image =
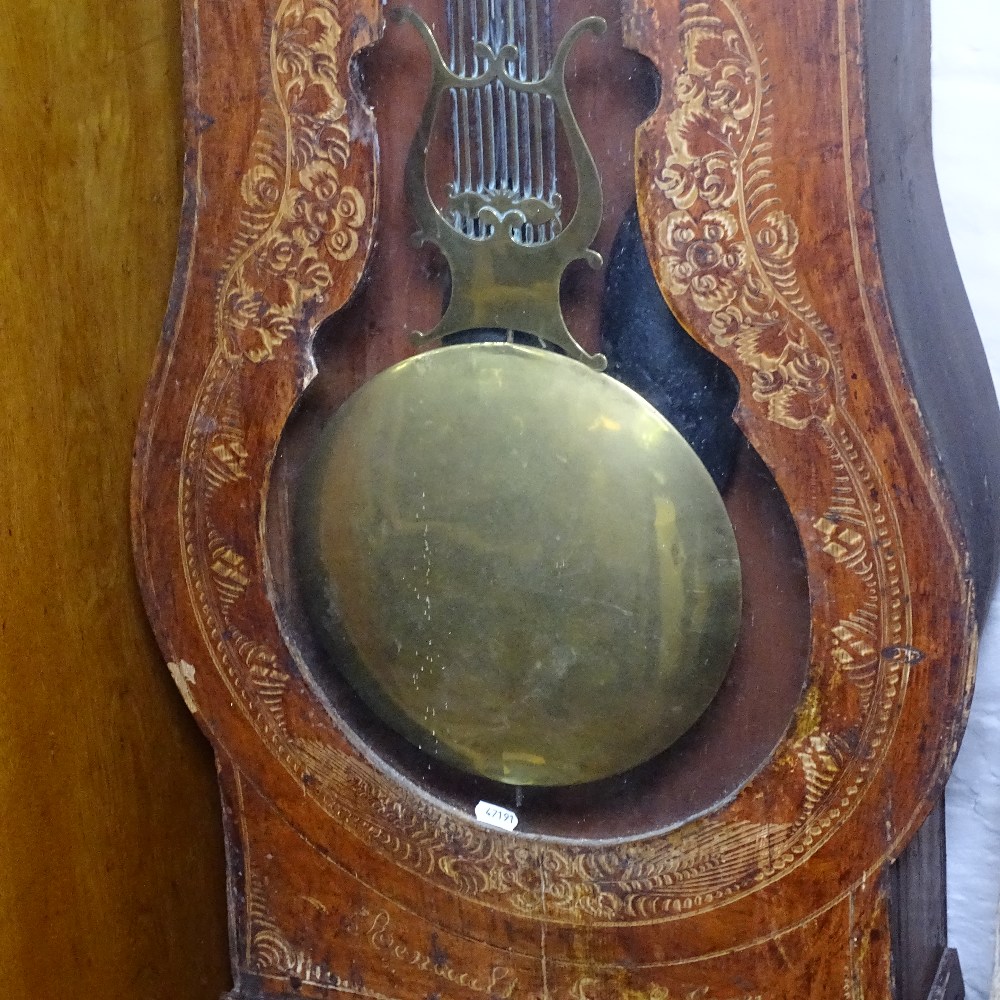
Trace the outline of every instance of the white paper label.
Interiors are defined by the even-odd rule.
[[[475,814],[479,821],[494,827],[508,831],[513,831],[519,822],[515,813],[510,810],[500,806],[483,801],[480,801],[476,807]]]

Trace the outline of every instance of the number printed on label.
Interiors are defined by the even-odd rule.
[[[480,801],[476,807],[475,813],[476,817],[480,822],[508,831],[513,831],[519,822],[515,812],[500,806],[483,801]]]

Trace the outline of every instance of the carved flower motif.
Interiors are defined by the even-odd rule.
[[[715,27],[701,26],[686,32],[687,69],[675,78],[674,93],[678,108],[683,111],[672,123],[674,134],[670,138],[683,141],[686,133],[697,133],[703,141],[710,138],[714,148],[735,151],[745,137],[745,125],[754,113],[758,91],[757,78],[743,42],[738,33],[732,30],[720,31]],[[676,141],[671,143],[676,152],[681,148]],[[694,155],[703,155],[707,149],[696,150]]]
[[[315,256],[310,256],[302,265],[297,276],[300,285],[305,294],[325,291],[332,282],[332,275],[329,267]]]
[[[307,220],[303,220],[298,224],[292,227],[291,233],[291,237],[300,247],[314,248],[319,246],[323,242],[324,232],[320,227],[316,226]]]
[[[746,267],[747,256],[745,243],[734,238],[740,231],[735,217],[727,211],[710,211],[696,221],[687,211],[677,211],[668,216],[659,226],[658,239],[667,254],[667,279],[672,291],[678,295],[690,294],[697,306],[704,311],[713,314],[731,304],[737,296]]]
[[[334,215],[335,223],[326,240],[326,249],[335,260],[347,260],[354,256],[358,247],[358,229],[363,225],[366,215],[365,204],[359,192],[352,187],[344,187],[336,204]]]
[[[275,65],[282,80],[282,92],[287,106],[291,108],[302,99],[311,86],[319,86],[327,92],[329,97],[342,100],[336,87],[336,64],[332,55],[340,41],[341,28],[332,12],[319,5],[309,6],[301,3],[289,6],[280,26]]]
[[[331,201],[321,201],[306,195],[303,199],[302,203],[306,221],[313,226],[323,231],[330,229],[335,225],[335,204]]]
[[[677,75],[674,86],[674,93],[678,104],[682,106],[690,106],[700,102],[705,92],[704,81],[701,75],[690,72],[683,72]]]
[[[508,894],[512,904],[524,913],[539,913],[546,904],[575,912],[584,912],[606,919],[616,912],[614,902],[609,894],[603,892],[588,879],[582,878],[573,861],[559,852],[545,851],[540,854],[532,849],[519,846],[511,849],[492,877],[495,881],[492,887]]]
[[[787,384],[798,390],[813,396],[820,396],[828,391],[831,366],[829,360],[808,349],[799,349],[792,352],[792,357],[781,367]]]
[[[735,169],[733,156],[727,152],[716,152],[700,157],[670,156],[656,178],[655,184],[680,209],[689,209],[700,197],[708,207],[715,209],[728,206],[735,199]]]
[[[358,236],[355,230],[342,228],[331,233],[326,242],[327,250],[335,260],[348,260],[356,253],[358,245]]]
[[[257,164],[246,173],[241,183],[241,195],[248,206],[252,209],[259,211],[267,211],[274,210],[280,202],[282,193],[282,184],[277,171],[271,164],[265,162]]]
[[[225,302],[226,310],[233,328],[237,328],[255,322],[259,317],[264,309],[263,298],[260,293],[241,282],[237,287],[230,291]]]
[[[359,192],[354,187],[344,187],[337,209],[338,214],[344,223],[354,228],[360,227],[364,222],[366,215],[365,203]]]
[[[272,236],[263,243],[257,254],[257,264],[261,271],[267,273],[278,276],[282,276],[295,269],[301,256],[301,248],[290,238],[280,233]]]
[[[707,104],[734,125],[747,119],[752,115],[754,108],[755,80],[747,68],[746,59],[741,53],[719,65],[710,81],[707,91]],[[731,42],[734,33],[729,33]]]
[[[332,165],[346,166],[349,159],[350,149],[350,132],[341,119],[346,109],[346,101],[341,100],[337,106],[331,108],[329,114],[334,116],[336,120],[326,123],[321,129],[315,144],[316,153]]]
[[[333,282],[333,261],[347,261],[359,251],[359,231],[365,222],[366,208],[361,194],[353,187],[341,187],[339,172],[349,163],[350,133],[344,120],[346,101],[338,86],[338,47],[343,33],[333,0],[287,0],[276,17],[272,35],[272,68],[277,90],[262,113],[255,149],[258,160],[242,178],[241,191],[247,210],[241,218],[240,250],[223,282],[221,328],[230,349],[256,363],[268,359],[319,304]]]
[[[336,169],[332,164],[324,160],[317,160],[307,163],[299,174],[300,183],[305,190],[310,193],[315,201],[321,203],[329,203],[335,199],[339,190],[339,181]]]
[[[831,404],[831,366],[830,361],[799,343],[788,344],[779,361],[755,372],[753,378],[753,394],[756,399],[767,402],[772,418],[793,428],[803,428],[812,418],[825,416]]]
[[[799,234],[796,224],[791,216],[783,210],[774,210],[765,217],[761,226],[754,235],[754,244],[763,265],[769,267],[785,265],[793,258],[799,242]]]
[[[780,312],[775,308],[776,298],[773,292],[757,275],[748,269],[736,300],[732,303],[716,311],[710,319],[709,328],[719,346],[737,345],[742,358],[747,354],[756,356],[766,352],[763,342],[767,331],[779,325]],[[783,338],[779,352],[786,342]]]
[[[712,316],[710,322],[710,330],[717,343],[721,346],[727,347],[738,341],[742,334],[753,327],[753,321],[739,305],[731,304],[716,311]]]
[[[829,389],[828,378],[831,366],[828,360],[813,352],[798,345],[790,345],[785,358],[772,368],[755,373],[754,388],[756,394],[763,397],[787,389],[815,397],[823,396]]]
[[[753,114],[757,84],[751,61],[746,51],[740,34],[732,29],[721,31],[715,28],[704,27],[692,30],[689,37],[690,73],[698,77],[696,89],[690,82],[683,87],[691,96],[695,95],[724,122],[727,129],[734,128]]]
[[[253,363],[259,363],[272,357],[275,349],[294,333],[294,325],[289,317],[282,313],[272,312],[267,315],[265,322],[252,331],[255,346],[250,347],[247,351],[247,355]]]

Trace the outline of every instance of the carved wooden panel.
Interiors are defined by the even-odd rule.
[[[779,628],[808,635],[804,687],[781,741],[747,780],[684,822],[659,822],[655,810],[628,832],[602,836],[582,809],[578,835],[554,836],[542,827],[507,834],[478,823],[462,795],[418,782],[319,697],[308,676],[308,649],[289,620],[278,536],[288,527],[275,506],[294,485],[284,432],[317,372],[311,345],[321,322],[335,343],[367,265],[384,279],[376,298],[394,295],[374,246],[381,210],[396,212],[393,190],[381,188],[376,124],[350,66],[382,29],[378,6],[329,0],[256,0],[235,6],[185,2],[188,148],[184,226],[171,315],[144,411],[133,495],[139,572],[147,605],[176,683],[215,747],[226,809],[236,997],[347,994],[380,998],[493,996],[558,1000],[731,1000],[891,996],[889,868],[934,805],[956,752],[972,683],[979,610],[973,578],[989,586],[996,542],[990,509],[997,456],[980,447],[998,417],[991,394],[981,392],[980,429],[942,461],[937,450],[954,404],[914,401],[922,329],[895,325],[902,288],[884,265],[885,162],[873,160],[865,84],[881,72],[867,38],[878,18],[856,0],[811,0],[787,11],[762,0],[661,0],[622,11],[624,45],[647,56],[662,81],[659,102],[635,136],[635,187],[646,250],[663,295],[690,334],[730,367],[740,386],[736,420],[786,502],[804,559],[808,624],[791,609]],[[342,332],[329,379],[335,397],[407,351],[403,341]],[[962,386],[981,385],[980,353],[960,303],[949,305],[968,357]],[[919,43],[904,50],[918,82],[927,73]],[[927,242],[924,251],[954,269],[947,247]],[[764,657],[746,669],[776,670]]]

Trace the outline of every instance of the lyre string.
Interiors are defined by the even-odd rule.
[[[555,163],[555,113],[551,98],[517,92],[496,80],[483,88],[451,90],[454,193],[504,194],[516,198],[539,198],[553,205],[557,191]],[[516,47],[517,59],[508,67],[512,76],[521,81],[538,80],[548,71],[552,56],[552,26],[548,0],[447,0],[448,51],[449,68],[460,76],[477,76],[485,67],[475,51],[476,42],[483,41],[496,53],[506,44]],[[475,238],[490,236],[490,228],[455,207],[452,223],[465,235]],[[550,222],[538,226],[526,225],[520,230],[519,239],[528,242],[545,241],[555,235],[557,224]]]

